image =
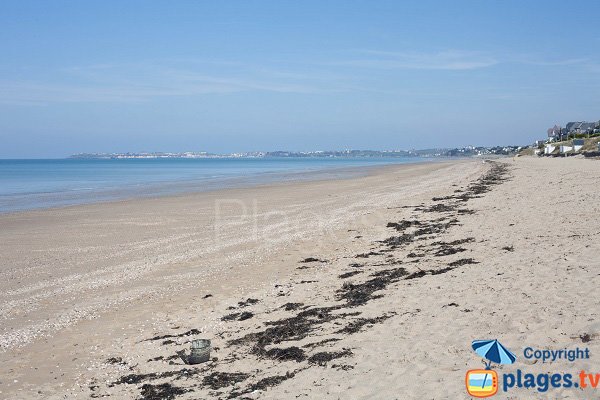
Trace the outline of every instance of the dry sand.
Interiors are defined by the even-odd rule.
[[[517,364],[496,370],[512,372],[518,367],[529,372],[600,372],[599,275],[600,163],[591,160],[522,158],[485,164],[480,160],[387,167],[365,177],[341,180],[295,183],[164,198],[126,201],[0,216],[0,399],[111,397],[117,399],[286,398],[327,399],[469,399],[464,388],[465,371],[483,365],[469,346],[472,339],[498,338],[518,356]],[[591,360],[532,364],[521,356],[525,346],[556,349],[587,346],[592,352]],[[195,338],[211,338],[215,361],[189,367],[175,356]],[[592,391],[550,390],[546,394],[516,388],[507,398],[591,398]],[[320,261],[300,262],[309,257]]]

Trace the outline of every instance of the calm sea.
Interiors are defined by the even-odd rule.
[[[364,158],[360,159],[290,158],[241,158],[237,159],[108,159],[0,160],[0,213],[114,200],[212,190],[222,188],[248,186],[265,183],[294,180],[321,179],[358,175],[366,172],[368,166],[427,161],[422,158]]]

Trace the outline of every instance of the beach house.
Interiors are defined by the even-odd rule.
[[[547,130],[547,134],[550,139],[555,140],[559,138],[562,134],[566,133],[566,130],[560,127],[562,126],[559,125],[555,125]]]
[[[566,124],[566,131],[570,134],[581,134],[590,133],[594,131],[598,124],[597,122],[576,121],[578,122],[570,122]]]
[[[561,154],[565,154],[572,151],[574,147],[566,145],[561,145],[559,150]]]
[[[549,155],[553,153],[557,147],[557,146],[550,144],[546,144],[544,149],[544,153],[545,155]]]
[[[584,139],[574,139],[572,145],[573,143],[573,150],[576,152],[582,149],[584,145]]]

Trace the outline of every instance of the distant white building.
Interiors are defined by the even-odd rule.
[[[546,144],[544,150],[544,154],[548,155],[553,153],[555,151],[556,147],[555,145],[550,144]]]
[[[573,146],[561,145],[559,150],[561,154],[564,154],[573,150]]]

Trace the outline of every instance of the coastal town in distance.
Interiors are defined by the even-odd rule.
[[[171,158],[269,158],[273,157],[284,158],[356,158],[439,157],[464,157],[500,155],[505,156],[517,155],[566,156],[578,154],[596,157],[600,151],[600,120],[591,122],[584,121],[568,122],[564,128],[559,125],[555,125],[547,130],[547,139],[537,140],[531,145],[490,146],[469,146],[454,148],[442,148],[414,150],[352,150],[308,151],[267,151],[241,152],[221,154],[191,151],[183,152],[137,152],[115,153],[78,153],[68,157],[74,159],[148,159]]]
[[[467,146],[462,148],[444,149],[402,150],[361,150],[317,151],[298,152],[292,151],[246,152],[219,154],[204,152],[152,152],[102,153],[82,153],[72,155],[68,158],[85,159],[146,159],[169,158],[268,158],[272,157],[285,158],[373,158],[422,157],[478,156],[483,155],[508,155],[515,154],[523,149],[523,146],[506,146],[484,147]]]

